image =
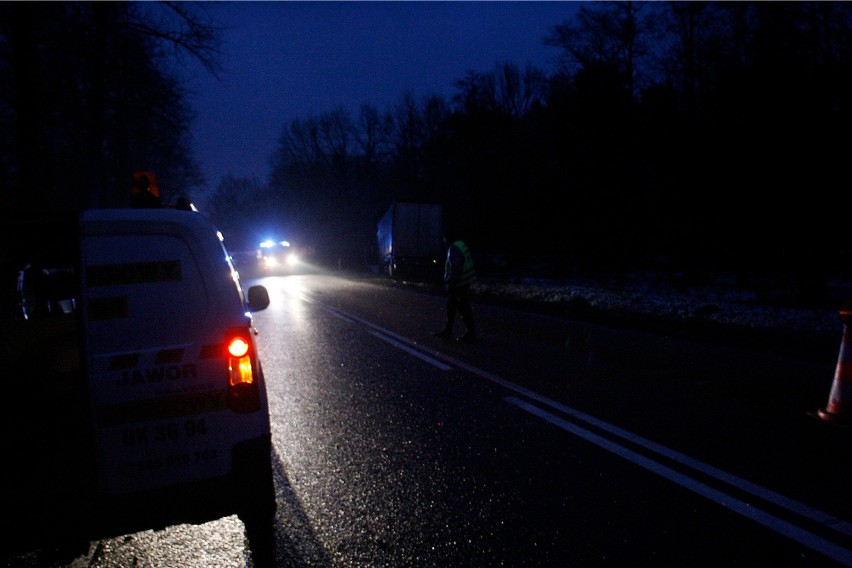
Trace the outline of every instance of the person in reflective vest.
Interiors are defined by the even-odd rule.
[[[446,321],[444,328],[434,334],[438,336],[448,338],[452,336],[456,314],[460,315],[465,326],[465,333],[457,339],[464,343],[474,343],[476,339],[476,333],[470,299],[470,286],[476,279],[473,258],[466,244],[460,240],[455,240],[448,248],[445,265],[444,280],[447,288]],[[448,240],[445,236],[445,245]]]

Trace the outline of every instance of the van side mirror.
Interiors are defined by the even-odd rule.
[[[249,287],[248,292],[248,300],[247,302],[249,310],[253,312],[261,311],[267,308],[270,303],[268,292],[264,286],[258,285]]]

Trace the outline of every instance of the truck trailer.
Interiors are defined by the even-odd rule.
[[[377,235],[379,262],[382,271],[392,278],[403,277],[417,277],[432,278],[442,274],[444,255],[442,213],[442,205],[422,203],[402,203],[398,202],[391,204],[377,225]]]

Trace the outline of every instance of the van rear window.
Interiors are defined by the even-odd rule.
[[[203,330],[209,303],[207,284],[192,248],[193,244],[179,235],[149,232],[132,234],[100,234],[87,237],[84,242],[86,296],[88,303],[89,340],[96,353],[118,352],[169,344],[198,336]]]

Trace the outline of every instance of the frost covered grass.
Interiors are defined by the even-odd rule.
[[[821,361],[835,361],[844,329],[838,313],[842,307],[852,305],[852,278],[829,281],[823,300],[818,304],[804,302],[797,298],[794,286],[789,282],[753,279],[748,286],[739,286],[734,277],[725,275],[689,283],[678,275],[650,273],[621,274],[604,278],[551,278],[530,276],[536,270],[512,270],[502,265],[499,270],[483,273],[472,288],[474,302],[502,304],[587,321],[718,341],[733,346],[750,346],[779,354],[796,355]],[[393,281],[372,271],[381,282],[437,293],[443,290],[441,283],[405,279]]]
[[[699,320],[744,327],[819,334],[836,333],[842,329],[837,310],[818,308],[789,307],[765,300],[764,295],[753,291],[739,290],[723,282],[712,286],[678,287],[644,279],[628,278],[604,284],[587,281],[571,281],[530,278],[508,279],[494,279],[484,278],[475,284],[473,290],[477,296],[543,305],[574,307],[578,309],[586,307],[600,313],[647,315],[676,321]],[[842,290],[845,286],[839,285],[834,288]],[[838,310],[843,301],[837,300]]]

